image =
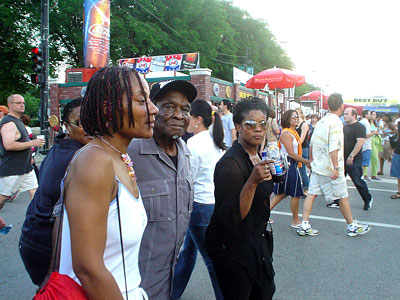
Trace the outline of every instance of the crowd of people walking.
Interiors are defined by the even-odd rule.
[[[371,210],[373,201],[366,182],[380,179],[385,161],[392,163],[390,175],[398,179],[398,192],[391,198],[400,199],[400,155],[399,122],[395,125],[388,115],[378,120],[376,112],[364,111],[359,122],[356,109],[345,108],[341,94],[331,94],[328,99],[329,111],[320,121],[317,115],[311,115],[308,121],[301,109],[290,109],[279,116],[259,98],[243,99],[234,105],[226,98],[216,108],[203,99],[198,99],[196,89],[190,82],[179,80],[161,81],[150,86],[135,70],[115,66],[102,68],[90,79],[85,96],[70,102],[64,107],[62,119],[66,132],[56,137],[55,143],[40,166],[38,181],[32,167],[31,147],[44,145],[42,140],[31,138],[20,119],[24,111],[24,98],[18,94],[8,97],[8,109],[0,108],[2,119],[0,124],[2,157],[0,164],[0,209],[15,192],[30,191],[31,197],[19,242],[19,253],[34,285],[43,286],[52,270],[67,276],[81,286],[88,299],[147,299],[164,300],[179,299],[187,286],[199,252],[205,262],[217,300],[272,299],[275,289],[273,259],[273,242],[270,212],[289,195],[292,214],[291,226],[301,236],[315,236],[320,232],[311,227],[309,217],[317,195],[325,196],[329,207],[339,208],[347,224],[346,234],[351,237],[368,233],[372,227],[354,221],[348,199],[346,173],[350,176],[364,203],[363,210]],[[289,158],[282,182],[273,183],[271,169],[275,161],[262,159],[261,152],[269,147],[278,147],[283,155]],[[302,221],[299,217],[300,199],[304,199]],[[6,224],[0,216],[0,228]],[[60,246],[58,251],[54,251],[55,242]],[[188,133],[186,143],[181,137]]]

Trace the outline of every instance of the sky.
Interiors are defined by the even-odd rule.
[[[265,20],[268,24],[269,29],[294,63],[296,71],[306,76],[306,82],[323,88],[328,94],[334,92],[341,93],[345,98],[368,98],[381,96],[392,99],[400,99],[400,19],[398,15],[400,10],[400,3],[396,0],[333,0],[234,0],[233,5],[249,12],[252,17]]]

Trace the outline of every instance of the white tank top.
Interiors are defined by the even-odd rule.
[[[298,153],[298,144],[297,140],[293,134],[288,131],[287,132],[292,136],[293,148],[294,151],[297,155]],[[287,154],[288,156],[288,153],[283,143],[281,143],[281,152]]]
[[[118,185],[118,192],[120,207],[120,212],[125,262],[127,286],[129,300],[139,300],[148,299],[146,293],[139,286],[141,281],[141,277],[139,272],[138,259],[140,245],[143,233],[147,224],[147,216],[140,194],[136,199],[116,177]],[[117,207],[117,201],[115,198],[110,204],[108,213],[107,224],[107,235],[105,248],[103,257],[105,266],[112,274],[125,300],[125,283],[120,238],[119,225]],[[64,215],[62,227],[62,235],[59,273],[68,275],[81,285],[79,280],[73,271],[71,249],[70,230],[67,211],[64,206]],[[61,184],[61,189],[63,187],[65,176]]]

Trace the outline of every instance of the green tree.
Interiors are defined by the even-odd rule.
[[[200,52],[200,66],[213,69],[213,76],[228,80],[232,80],[232,67],[245,64],[254,65],[257,72],[274,66],[292,69],[294,64],[277,43],[266,22],[251,18],[249,14],[226,1],[215,0],[114,0],[111,3],[111,26],[110,55],[111,63],[115,64],[120,58],[192,52]],[[0,84],[1,95],[7,95],[13,92],[23,93],[33,88],[29,83],[30,66],[29,53],[31,45],[38,44],[40,28],[40,1],[17,0],[1,0],[0,5],[0,36],[1,54],[6,56],[7,69],[0,71],[3,80]],[[67,1],[50,1],[50,73],[55,75],[62,62],[68,67],[80,68],[84,66],[83,49],[83,0],[71,0]],[[248,61],[243,57],[248,53]]]
[[[313,91],[317,91],[321,89],[320,88],[311,84],[309,84],[307,83],[295,88],[295,96],[296,98],[300,97],[305,94]]]

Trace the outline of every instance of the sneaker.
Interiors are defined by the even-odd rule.
[[[372,208],[372,204],[374,200],[372,197],[371,197],[370,201],[366,204],[365,204],[363,209],[366,210],[370,210]]]
[[[338,200],[334,200],[333,202],[327,204],[327,207],[330,208],[337,208],[339,209],[340,207],[339,202]]]
[[[381,181],[382,179],[378,177],[371,177],[372,181],[373,180]]]
[[[352,229],[347,228],[347,236],[353,237],[357,235],[360,235],[365,234],[370,231],[371,227],[369,225],[365,224],[365,225],[356,223],[356,225],[352,227],[354,228]]]
[[[367,183],[370,183],[371,181],[371,179],[367,177],[361,177],[361,179]]]
[[[302,227],[300,227],[297,231],[298,235],[303,236],[307,235],[311,236],[315,236],[319,234],[319,231],[311,228],[312,227],[309,227],[305,229]]]

